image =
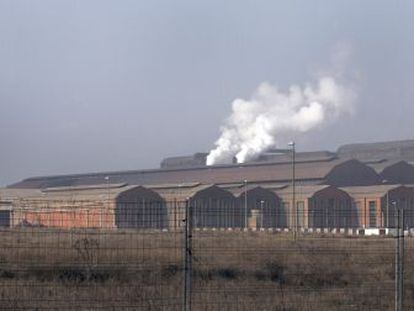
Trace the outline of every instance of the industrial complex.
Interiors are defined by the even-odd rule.
[[[406,226],[414,229],[414,140],[393,142],[358,144],[341,146],[336,152],[323,151],[294,153],[290,150],[271,150],[250,163],[209,166],[205,164],[207,153],[198,153],[193,156],[169,158],[163,160],[159,169],[38,177],[27,178],[0,190],[0,226],[10,227],[19,226],[37,226],[67,228],[145,229],[172,230],[181,226],[185,205],[191,205],[193,212],[193,227],[203,229],[261,229],[288,230],[294,228],[335,230],[369,228],[394,228],[397,208],[402,208],[406,214]]]

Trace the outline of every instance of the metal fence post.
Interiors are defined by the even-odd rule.
[[[189,200],[187,200],[185,206],[184,230],[184,249],[183,264],[184,268],[183,283],[183,311],[191,311],[191,286],[192,264],[192,207],[190,204]]]
[[[403,298],[404,284],[403,280],[404,274],[404,210],[398,207],[396,211],[397,216],[396,223],[396,241],[395,264],[395,311],[403,311]]]

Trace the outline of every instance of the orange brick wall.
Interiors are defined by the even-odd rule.
[[[18,225],[24,222],[28,222],[29,224],[49,227],[68,228],[115,228],[115,223],[114,210],[95,208],[83,209],[59,210],[47,209],[34,210],[15,210],[13,225]]]

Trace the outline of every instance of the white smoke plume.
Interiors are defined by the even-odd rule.
[[[322,126],[334,120],[342,114],[351,112],[355,95],[352,89],[340,83],[333,76],[325,75],[312,84],[308,84],[303,87],[293,85],[285,92],[266,82],[261,84],[257,89],[250,100],[237,99],[232,102],[232,112],[221,129],[221,137],[215,142],[216,147],[210,152],[207,158],[207,165],[231,163],[234,156],[239,164],[256,158],[262,153],[277,146],[283,136],[294,133],[303,133]]]

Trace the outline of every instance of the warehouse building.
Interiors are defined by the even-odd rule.
[[[414,184],[414,141],[402,141],[368,144],[354,144],[340,147],[337,152],[321,151],[295,153],[295,181],[296,187],[294,205],[292,187],[293,167],[291,150],[269,150],[250,163],[208,166],[204,165],[207,153],[198,153],[192,156],[168,158],[162,162],[161,169],[157,169],[36,177],[26,179],[0,190],[0,226],[32,225],[71,228],[176,229],[182,226],[186,205],[190,205],[194,214],[193,223],[196,228],[291,228],[297,225],[302,228],[381,227],[393,225],[394,217],[386,200],[395,196],[394,202],[406,210],[406,216],[412,217],[412,188],[397,186]],[[414,221],[408,220],[410,226]]]
[[[298,228],[382,228],[395,226],[396,208],[403,208],[405,212],[406,226],[410,228],[414,227],[414,187],[395,185],[355,186],[338,188],[334,186],[320,185],[295,186],[295,207],[293,207],[293,188],[287,185],[267,184],[267,188],[252,184],[216,185],[205,185],[198,183],[151,185],[145,187],[120,184],[113,184],[77,187],[64,187],[41,189],[0,189],[0,226],[39,226],[69,228],[176,229],[182,226],[186,204],[192,208],[194,228],[247,228],[255,229],[264,228],[295,228],[297,223]]]

